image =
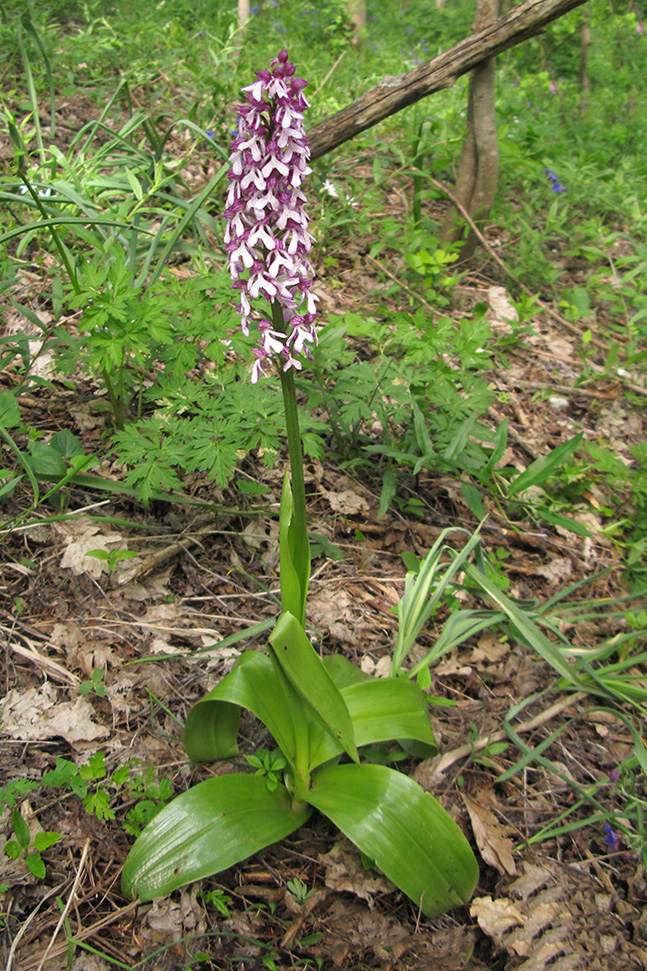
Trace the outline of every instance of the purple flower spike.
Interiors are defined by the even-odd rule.
[[[270,62],[270,69],[256,72],[257,81],[243,88],[248,104],[239,106],[238,124],[230,155],[229,187],[224,214],[227,220],[224,238],[233,285],[241,294],[239,309],[244,333],[249,333],[250,322],[255,322],[259,337],[251,379],[253,383],[268,373],[266,369],[273,359],[279,360],[283,370],[302,367],[294,355],[309,352],[309,346],[317,342],[317,329],[315,325],[317,297],[312,291],[314,273],[308,258],[314,240],[308,231],[309,219],[304,209],[306,198],[301,189],[302,182],[311,171],[308,163],[310,152],[303,125],[303,113],[309,105],[302,91],[308,82],[296,77],[286,49]],[[283,319],[284,329],[277,329],[277,321]],[[267,303],[273,306],[273,313],[268,316]],[[254,304],[260,299],[265,302],[257,309]]]

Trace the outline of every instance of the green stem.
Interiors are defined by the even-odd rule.
[[[295,526],[297,531],[307,538],[305,488],[302,447],[295,390],[294,375],[293,368],[286,371],[281,371],[281,378],[290,464]]]
[[[294,557],[297,563],[310,562],[310,552],[307,531],[307,520],[302,445],[299,424],[293,368],[280,373],[286,424],[292,488],[295,544]]]
[[[289,454],[293,503],[293,532],[294,540],[293,559],[301,575],[303,611],[305,609],[306,588],[310,569],[310,547],[307,532],[307,520],[303,455],[294,377],[294,370],[291,368],[286,371],[281,369],[280,374],[283,398]],[[286,333],[287,329],[281,306],[273,302],[272,307],[273,326],[277,330]]]
[[[123,431],[125,427],[123,413],[116,395],[112,381],[108,372],[105,369],[102,373],[103,378],[113,412],[114,419],[118,430]]]

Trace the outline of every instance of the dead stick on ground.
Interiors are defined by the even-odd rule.
[[[339,64],[344,56],[346,52],[345,49],[339,56],[324,78],[318,86],[312,93],[313,98],[324,86],[333,74]],[[308,97],[311,97],[310,92]]]
[[[11,971],[12,963],[20,941],[25,934],[31,923],[34,920],[40,909],[46,901],[63,890],[67,882],[54,888],[46,893],[27,917],[20,927],[13,941],[9,952],[5,971]]]
[[[100,931],[138,909],[141,903],[138,899],[132,902],[124,907],[110,913],[106,916],[102,918],[89,927],[78,931],[72,936],[72,943],[85,941],[93,937]],[[67,952],[68,948],[68,941],[55,946],[50,953],[52,960],[59,957]],[[29,971],[36,966],[35,960],[26,962],[19,971]]]
[[[148,573],[170,559],[191,547],[192,545],[199,544],[202,539],[212,533],[217,531],[218,527],[214,524],[210,524],[191,535],[181,539],[171,545],[151,554],[134,567],[120,574],[117,581],[119,586],[134,582],[135,580]]]
[[[89,851],[90,839],[88,838],[85,842],[75,879],[66,903],[52,936],[38,967],[37,971],[41,971],[52,948],[55,940],[60,930],[75,899],[76,893],[85,865]]]
[[[497,731],[472,743],[465,744],[445,754],[433,769],[433,779],[437,780],[456,762],[469,756],[474,752],[482,750],[492,743],[504,740],[509,736],[503,731]],[[515,731],[520,734],[529,732],[549,721],[556,715],[587,697],[587,692],[580,691],[566,697],[557,702],[548,709],[531,719],[515,727]]]

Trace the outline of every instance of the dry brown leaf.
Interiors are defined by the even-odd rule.
[[[93,741],[111,734],[107,728],[97,725],[93,722],[94,710],[88,699],[80,696],[73,702],[57,701],[59,694],[47,681],[41,688],[31,688],[24,691],[12,690],[7,693],[3,703],[0,728],[11,737],[26,741],[38,740],[56,737],[62,737],[71,744],[81,741]]]
[[[468,811],[477,845],[485,862],[494,867],[501,873],[516,875],[516,866],[512,856],[513,842],[507,838],[508,829],[501,826],[494,814],[466,794],[461,795]]]
[[[494,940],[497,946],[501,947],[503,943],[503,936],[506,931],[515,926],[523,925],[525,917],[513,901],[506,898],[493,900],[491,895],[479,898],[474,898],[470,906],[470,915],[476,918],[481,929]]]
[[[101,550],[105,552],[115,549],[126,548],[123,536],[117,532],[104,534],[99,531],[99,526],[85,517],[78,517],[54,525],[66,545],[60,564],[62,568],[70,569],[74,575],[88,574],[97,580],[105,572],[109,572],[108,562],[88,555],[92,550]]]
[[[537,567],[536,572],[550,581],[551,586],[559,583],[572,575],[573,567],[572,560],[568,557],[561,557],[557,556],[548,562]]]
[[[374,902],[374,895],[378,893],[390,893],[393,889],[392,884],[385,878],[378,875],[373,875],[364,869],[357,851],[344,840],[339,840],[327,854],[320,856],[320,860],[325,866],[325,886],[338,892],[343,891],[349,892],[366,901],[372,910]]]
[[[338,512],[344,515],[367,515],[370,509],[369,504],[365,498],[353,491],[349,490],[338,492],[329,491],[321,489],[330,506],[333,511]]]
[[[473,663],[488,662],[492,664],[497,662],[510,653],[510,644],[499,637],[491,634],[485,634],[480,637],[475,648],[473,649],[469,661]]]

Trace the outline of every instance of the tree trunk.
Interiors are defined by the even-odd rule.
[[[592,42],[589,16],[587,14],[582,25],[579,68],[578,74],[580,90],[584,99],[588,98],[589,90],[588,65],[588,60],[589,50]],[[585,101],[583,101],[583,107],[585,107]]]
[[[483,222],[493,202],[496,188],[498,171],[498,145],[495,112],[495,57],[490,57],[472,70],[469,80],[467,116],[467,132],[462,150],[454,194],[457,200],[475,222]],[[479,239],[471,227],[464,227],[460,213],[451,205],[440,231],[440,245],[456,242],[463,238],[464,242],[461,252],[461,258],[470,258],[473,254]],[[475,33],[496,22],[498,12],[498,0],[476,0]]]
[[[395,113],[434,92],[451,86],[457,78],[469,72],[484,60],[497,55],[536,34],[545,26],[571,10],[583,5],[588,0],[527,0],[513,8],[507,16],[481,31],[468,37],[437,57],[402,76],[388,77],[343,109],[308,130],[312,159],[319,158]]]
[[[250,16],[250,4],[249,0],[238,0],[238,28],[233,38],[233,46],[236,57],[241,47],[244,42],[247,22]]]
[[[361,44],[365,33],[366,23],[366,0],[349,0],[349,12],[353,29],[352,42],[353,46],[357,47]]]

